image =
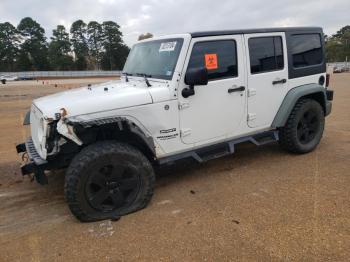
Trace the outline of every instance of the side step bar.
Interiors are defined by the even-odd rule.
[[[279,140],[278,131],[268,131],[263,133],[251,136],[244,137],[225,142],[206,147],[194,150],[163,158],[159,159],[159,164],[170,164],[178,160],[187,158],[191,158],[195,160],[200,163],[204,162],[224,156],[229,155],[234,153],[235,149],[235,145],[245,142],[250,142],[258,146],[264,145],[269,143],[274,142]]]

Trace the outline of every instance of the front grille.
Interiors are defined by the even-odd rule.
[[[41,128],[40,125],[41,125],[40,120],[42,117],[42,112],[33,104],[32,104],[30,116],[31,131],[32,141],[35,148],[39,155],[43,156],[42,151],[40,145],[42,141],[41,141],[43,138],[43,134],[40,134],[39,129]]]
[[[29,137],[26,142],[25,144],[26,146],[26,150],[30,160],[34,161],[35,163],[35,164],[39,165],[47,163],[47,161],[41,158],[41,157],[37,151],[33,141],[32,138],[33,137]]]

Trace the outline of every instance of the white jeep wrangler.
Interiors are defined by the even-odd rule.
[[[201,162],[233,153],[236,144],[249,141],[257,145],[277,140],[283,148],[294,153],[306,153],[312,151],[319,143],[324,130],[325,118],[331,111],[333,91],[327,89],[328,82],[322,29],[303,27],[200,32],[174,35],[144,40],[134,45],[126,62],[121,79],[98,85],[85,87],[52,95],[34,100],[24,124],[31,124],[31,136],[25,143],[17,145],[17,153],[27,153],[30,161],[21,167],[23,175],[33,173],[37,181],[42,184],[48,183],[44,170],[67,168],[65,180],[65,197],[73,214],[81,221],[92,221],[119,217],[145,207],[152,197],[155,181],[154,166],[169,163],[188,158]]]

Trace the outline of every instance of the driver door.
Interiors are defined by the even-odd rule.
[[[224,139],[229,136],[233,136],[238,132],[237,128],[243,120],[245,111],[246,101],[246,73],[244,65],[243,46],[243,36],[239,35],[229,36],[193,38],[189,48],[189,52],[185,62],[184,70],[179,87],[179,98],[181,139],[183,143],[199,145],[204,143],[213,142]],[[197,68],[200,67],[207,67],[209,84],[200,86],[194,86],[195,94],[187,98],[183,97],[181,93],[184,88],[188,87],[184,81],[186,71],[190,68]]]

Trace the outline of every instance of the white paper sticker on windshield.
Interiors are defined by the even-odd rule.
[[[159,52],[168,51],[174,51],[176,46],[176,43],[178,42],[164,42],[166,43],[161,43],[159,50]]]

